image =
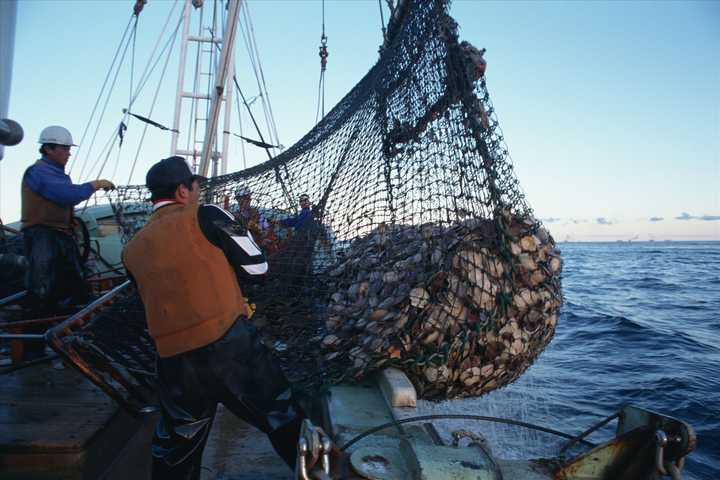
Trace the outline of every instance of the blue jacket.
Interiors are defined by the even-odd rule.
[[[308,219],[312,218],[312,212],[311,208],[304,208],[296,215],[292,217],[285,219],[281,220],[281,224],[286,227],[291,227],[297,230],[303,227],[305,223]]]
[[[89,198],[95,191],[90,183],[77,184],[73,184],[69,176],[64,172],[64,168],[43,156],[38,163],[28,168],[25,173],[23,180],[33,192],[62,207],[72,207]]]

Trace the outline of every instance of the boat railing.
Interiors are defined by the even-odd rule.
[[[66,363],[79,371],[118,403],[122,407],[133,415],[139,416],[155,410],[156,399],[154,362],[155,349],[146,327],[143,308],[130,281],[126,281],[48,331],[45,338],[49,346],[59,354]]]

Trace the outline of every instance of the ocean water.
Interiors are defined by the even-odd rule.
[[[634,243],[562,243],[564,305],[554,339],[528,371],[510,386],[480,398],[434,404],[424,401],[416,414],[449,413],[468,413],[518,419],[575,435],[618,410],[623,404],[632,404],[685,420],[694,428],[698,439],[698,447],[687,459],[683,474],[687,480],[720,480],[720,242],[638,242]],[[555,454],[563,443],[561,438],[487,423],[444,421],[439,428],[443,437],[456,428],[466,427],[481,432],[490,442],[497,456],[517,458]],[[614,423],[589,438],[595,442],[602,441],[614,431]]]

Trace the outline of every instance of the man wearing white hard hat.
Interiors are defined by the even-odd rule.
[[[22,205],[21,221],[26,253],[29,263],[27,289],[35,315],[52,314],[59,302],[68,299],[77,302],[86,300],[87,288],[82,277],[82,269],[78,248],[71,236],[72,229],[71,224],[74,206],[89,198],[99,189],[109,190],[115,188],[111,182],[103,179],[75,185],[64,170],[70,156],[70,149],[75,145],[69,131],[62,126],[49,126],[40,133],[39,140],[41,158],[26,170],[23,176],[21,189]],[[37,344],[27,350],[42,350],[44,344]]]

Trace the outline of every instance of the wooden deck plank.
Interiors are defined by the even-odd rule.
[[[293,478],[292,472],[280,457],[275,452],[269,440],[265,434],[239,419],[221,405],[219,405],[216,417],[203,455],[202,464],[201,480],[223,479],[232,480],[289,480]]]
[[[53,400],[59,398],[66,398],[99,397],[104,396],[103,392],[78,372],[70,368],[55,368],[51,363],[43,363],[5,374],[0,376],[0,396],[7,398],[17,397],[18,395],[27,397],[40,396],[47,400]]]
[[[67,451],[81,449],[111,419],[117,410],[117,406],[99,389],[77,372],[71,369],[54,369],[51,364],[41,364],[0,376],[0,451],[5,452],[40,451]]]

